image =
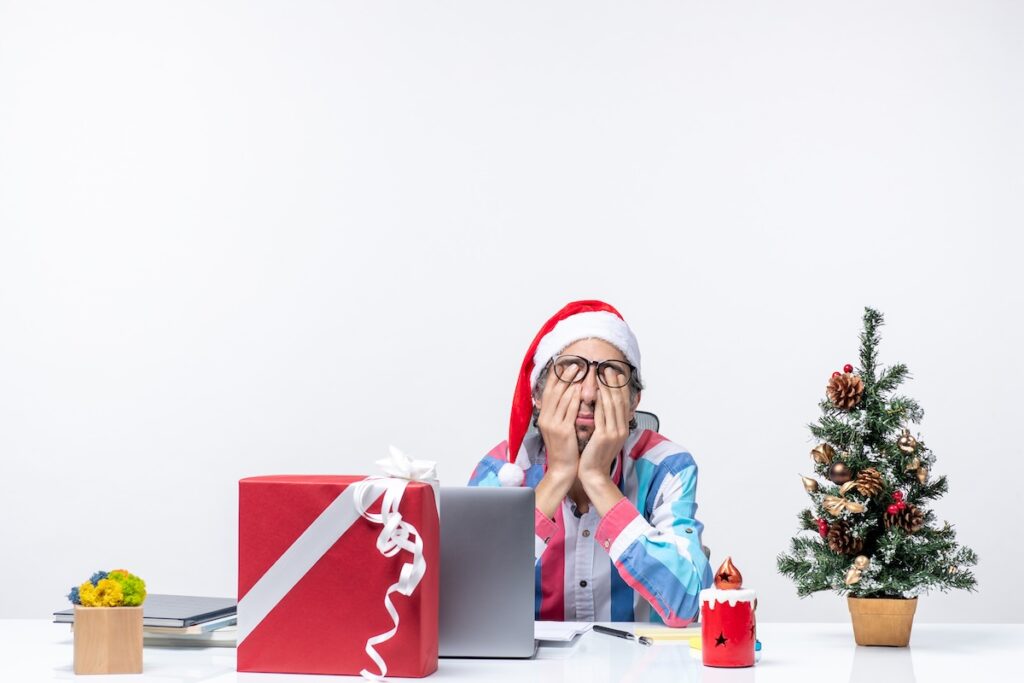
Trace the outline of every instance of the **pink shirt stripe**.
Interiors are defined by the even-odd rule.
[[[560,621],[564,620],[565,599],[564,588],[565,565],[563,560],[565,540],[564,535],[565,524],[563,518],[562,506],[558,506],[555,520],[543,520],[550,523],[554,528],[554,532],[550,533],[546,551],[540,560],[542,566],[541,575],[541,592],[540,619],[545,620]],[[544,558],[548,558],[547,564]]]

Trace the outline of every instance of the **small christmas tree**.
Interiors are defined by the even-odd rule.
[[[800,598],[825,589],[859,598],[912,598],[931,590],[974,589],[976,581],[970,569],[978,560],[972,549],[957,545],[954,529],[947,521],[940,527],[926,504],[948,492],[946,476],[932,477],[936,457],[906,426],[921,422],[923,411],[914,399],[894,393],[910,373],[903,363],[884,368],[875,363],[883,314],[867,307],[860,342],[860,368],[846,365],[842,372],[834,372],[820,405],[821,419],[808,427],[819,444],[811,452],[815,472],[824,482],[802,476],[804,486],[813,503],[799,514],[801,531],[817,532],[793,537],[790,550],[777,558],[779,572],[794,579]]]

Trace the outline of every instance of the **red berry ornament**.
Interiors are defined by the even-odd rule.
[[[836,371],[832,373],[832,377],[837,377],[841,375],[842,374],[838,371]]]
[[[905,502],[901,500],[902,501],[896,502],[896,506],[899,511],[905,510],[907,506]]]
[[[819,518],[817,522],[819,533],[823,538],[827,536],[828,532],[828,526],[827,522],[823,519]]]
[[[887,510],[888,514],[893,515],[897,514],[899,510],[898,506],[896,504],[892,504],[888,506]]]
[[[853,366],[850,364],[845,364],[842,370],[846,373],[852,373],[853,371]]]
[[[904,496],[904,494],[900,491],[895,491],[892,495],[893,500],[898,502],[903,500]]]

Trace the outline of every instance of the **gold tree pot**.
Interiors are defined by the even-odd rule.
[[[74,674],[106,674],[139,673],[143,671],[143,607],[84,607],[76,605],[74,609]]]
[[[906,599],[859,598],[848,597],[848,605],[851,616],[856,644],[866,646],[878,646],[905,647],[909,644],[914,616],[917,605],[917,598]]]

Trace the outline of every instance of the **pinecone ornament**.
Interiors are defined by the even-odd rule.
[[[845,410],[851,410],[859,404],[864,390],[864,384],[859,376],[850,373],[834,374],[827,386],[827,396],[838,409]]]
[[[881,474],[874,468],[866,468],[858,473],[856,479],[855,488],[863,495],[869,498],[874,498],[882,491],[884,486]]]
[[[861,552],[863,545],[862,539],[852,536],[850,532],[849,526],[846,522],[841,520],[832,525],[828,532],[827,539],[828,545],[834,552],[844,555],[857,555]]]
[[[884,522],[886,529],[897,526],[909,533],[913,533],[921,529],[924,525],[924,512],[916,506],[912,505],[906,505],[905,509],[899,510],[893,514],[887,512],[884,517]]]

